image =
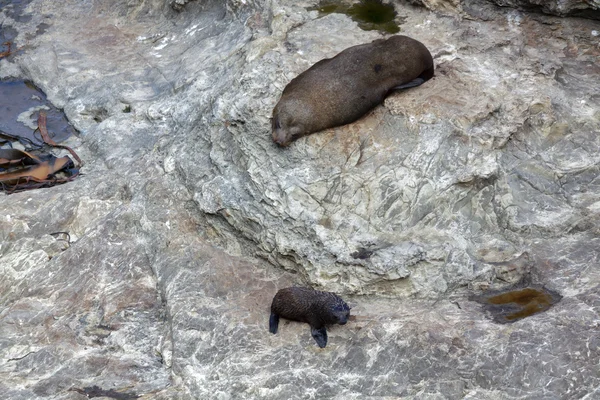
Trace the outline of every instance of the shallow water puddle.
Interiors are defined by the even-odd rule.
[[[320,17],[332,13],[341,13],[350,16],[359,26],[362,30],[376,30],[389,33],[398,33],[400,29],[397,22],[395,21],[397,14],[392,4],[388,4],[384,3],[380,0],[365,0],[352,4],[348,4],[339,0],[323,0],[317,6],[308,8],[309,11],[318,10]]]
[[[53,140],[57,142],[62,142],[77,131],[70,125],[63,112],[47,101],[45,94],[30,83],[18,80],[0,80],[0,146],[9,141],[19,141],[25,146],[38,147],[44,144],[41,136],[34,131],[38,128],[37,119],[40,110],[44,110],[47,115],[47,127]]]
[[[562,296],[542,286],[527,287],[515,288],[504,291],[492,291],[479,296],[475,296],[471,299],[484,305],[484,310],[490,313],[494,321],[501,323],[510,323],[547,310],[553,305],[559,302]]]
[[[45,94],[29,82],[15,79],[0,80],[0,189],[10,194],[30,189],[48,187],[71,181],[76,178],[83,163],[75,151],[67,146],[60,144],[76,132],[67,120],[63,112],[52,105],[47,99]],[[0,59],[9,60],[27,48],[27,42],[31,34],[19,37],[23,44],[16,45],[17,32],[11,24],[15,22],[27,22],[31,20],[33,10],[27,8],[32,0],[0,0],[0,11],[3,17],[0,26]],[[59,157],[57,149],[67,150],[76,161],[77,165],[67,156]],[[41,22],[34,35],[42,34],[50,26]]]
[[[52,186],[73,180],[79,173],[78,168],[82,165],[82,161],[72,149],[57,142],[63,141],[76,132],[61,111],[48,102],[44,93],[28,82],[16,80],[0,80],[0,188],[9,194],[25,190]],[[77,168],[68,156],[58,157],[50,153],[50,148],[62,148],[69,151],[77,161]]]

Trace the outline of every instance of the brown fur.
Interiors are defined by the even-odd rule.
[[[380,39],[367,44],[350,47],[332,58],[321,60],[295,78],[286,86],[278,103],[273,110],[272,127],[273,141],[282,146],[286,146],[299,137],[329,128],[350,123],[358,119],[383,101],[389,92],[395,89],[401,89],[403,84],[407,87],[417,86],[433,76],[434,66],[431,54],[423,44],[409,37],[397,35],[384,40]]]

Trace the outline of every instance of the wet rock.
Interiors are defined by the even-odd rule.
[[[506,6],[519,8],[524,10],[535,11],[561,16],[569,16],[589,18],[598,20],[600,17],[600,3],[595,0],[577,0],[557,1],[529,0],[493,0],[493,2],[501,6]]]
[[[563,17],[567,16],[587,18],[598,20],[600,17],[600,5],[597,0],[492,0],[488,0],[488,3],[494,4],[503,7],[510,7],[519,9],[525,11],[549,14]],[[492,9],[485,1],[477,0],[409,0],[410,3],[426,7],[428,9],[448,13],[465,11],[468,14],[480,18],[490,14]]]

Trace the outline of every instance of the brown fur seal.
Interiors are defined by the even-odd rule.
[[[299,287],[290,287],[279,290],[273,299],[269,324],[270,333],[277,334],[279,319],[281,317],[296,321],[308,323],[311,327],[311,333],[320,348],[324,348],[327,343],[327,336],[326,325],[332,325],[337,323],[344,325],[348,320],[350,313],[350,308],[340,297],[333,293],[329,292],[317,291],[309,288]]]
[[[286,86],[278,103],[273,110],[272,127],[273,140],[279,145],[286,146],[299,137],[329,128],[348,124],[358,119],[383,101],[390,91],[418,86],[433,77],[434,71],[433,59],[427,48],[420,42],[405,36],[395,35],[386,40],[380,39],[367,44],[354,46],[344,50],[333,58],[321,60],[295,78]]]

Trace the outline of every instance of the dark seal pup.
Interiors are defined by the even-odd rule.
[[[299,137],[329,128],[348,124],[358,119],[383,101],[390,91],[418,86],[434,76],[434,66],[432,56],[426,47],[418,41],[405,36],[395,35],[386,40],[381,39],[365,44],[354,46],[344,50],[333,58],[321,60],[295,78],[286,86],[278,103],[273,110],[272,125],[272,135],[274,142],[281,146],[286,146]]]
[[[296,321],[308,323],[311,327],[311,333],[320,348],[324,348],[327,343],[327,335],[326,326],[338,323],[342,325],[346,324],[350,315],[350,308],[340,297],[333,293],[329,292],[317,291],[309,288],[299,287],[290,287],[279,290],[273,299],[269,324],[269,329],[271,333],[276,334],[278,329],[279,319],[281,317]]]

